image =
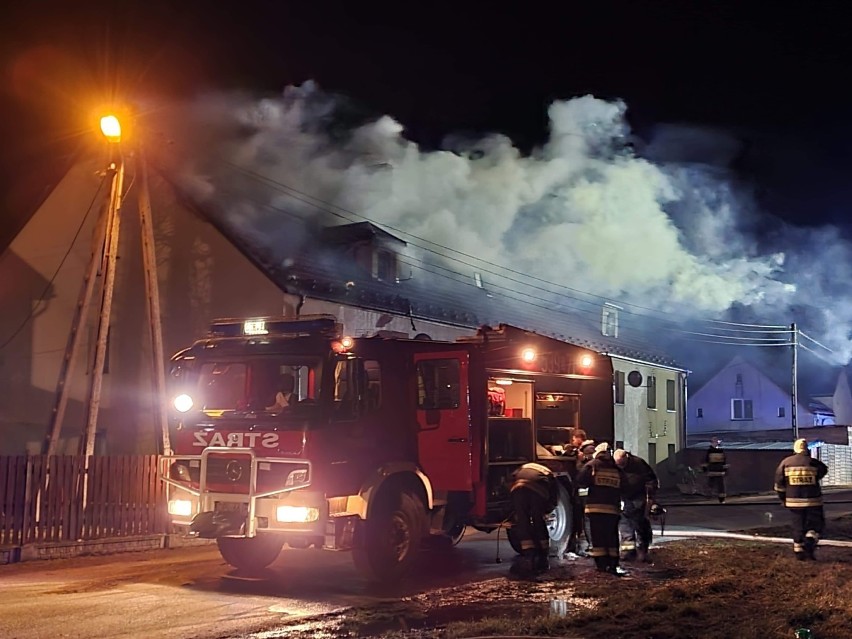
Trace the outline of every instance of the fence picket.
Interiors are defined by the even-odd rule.
[[[99,539],[107,537],[121,537],[166,533],[168,528],[164,487],[158,476],[160,459],[157,455],[99,457],[34,455],[30,456],[0,456],[0,544],[11,545]]]

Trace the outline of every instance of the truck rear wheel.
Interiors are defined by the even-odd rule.
[[[425,513],[423,502],[415,493],[405,489],[401,491],[391,490],[380,496],[368,519],[357,528],[353,553],[354,564],[369,580],[379,582],[393,582],[404,576],[415,560],[420,549],[424,531]]]
[[[237,569],[247,571],[257,571],[269,566],[278,556],[283,546],[283,541],[277,535],[259,535],[252,538],[244,538],[222,537],[217,538],[217,545],[221,555],[226,562]]]
[[[546,520],[546,524],[550,541],[549,556],[562,557],[568,546],[572,532],[572,505],[569,493],[560,483],[558,489],[557,505],[553,512],[549,514]],[[513,528],[507,528],[507,537],[512,548],[515,552],[520,554],[521,550],[520,543]]]

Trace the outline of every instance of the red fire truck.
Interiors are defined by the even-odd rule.
[[[563,552],[572,531],[571,463],[558,454],[575,427],[583,427],[592,437],[613,439],[612,367],[609,358],[583,348],[504,325],[452,342],[375,337],[345,338],[334,316],[305,316],[296,319],[270,318],[214,321],[208,336],[172,357],[171,393],[175,454],[164,458],[162,479],[167,483],[170,521],[190,535],[216,539],[223,558],[238,569],[260,569],[275,560],[283,546],[353,551],[355,563],[371,580],[393,580],[405,574],[421,545],[432,536],[456,542],[468,526],[487,532],[505,526],[512,542],[509,488],[512,472],[524,462],[535,461],[553,469],[562,482],[559,504],[549,523],[553,553]]]

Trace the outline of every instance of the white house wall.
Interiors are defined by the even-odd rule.
[[[624,404],[614,404],[615,434],[615,442],[622,442],[625,449],[649,461],[655,460],[657,464],[666,460],[681,447],[683,439],[682,429],[683,393],[683,372],[638,362],[613,357],[613,369],[625,373]],[[656,376],[657,409],[648,408],[647,381],[650,376]],[[675,384],[675,410],[666,410],[666,380],[672,380]],[[642,376],[642,386],[632,387],[625,381],[631,371],[639,371]]]

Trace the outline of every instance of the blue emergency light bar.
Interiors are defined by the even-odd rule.
[[[230,318],[213,320],[210,326],[209,332],[212,337],[288,336],[322,336],[331,338],[340,336],[341,327],[333,315],[308,315],[295,318],[271,317],[249,318]]]

